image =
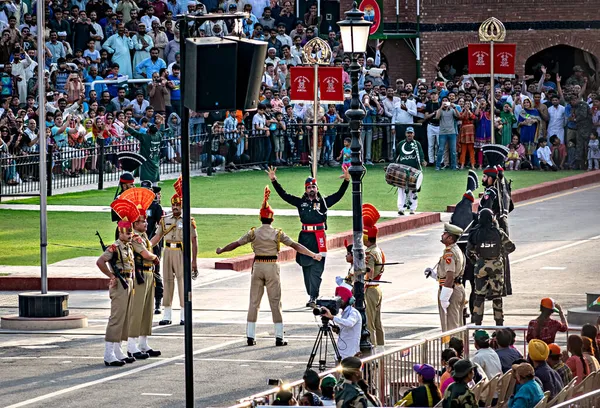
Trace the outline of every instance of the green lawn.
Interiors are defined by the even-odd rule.
[[[258,208],[262,200],[264,186],[270,183],[264,171],[249,171],[245,172],[220,174],[214,177],[194,177],[191,181],[191,203],[193,207],[211,208]],[[466,188],[466,171],[436,171],[431,168],[425,169],[423,186],[419,198],[419,211],[445,211],[447,205],[454,204],[459,201]],[[363,202],[370,202],[382,210],[397,210],[395,189],[385,183],[383,165],[368,167],[363,182]],[[97,190],[48,197],[48,204],[67,205],[109,205],[114,196],[115,188],[101,191]],[[513,180],[513,188],[516,189],[577,174],[573,171],[548,172],[534,171],[506,172],[508,178]],[[304,181],[309,173],[307,168],[286,168],[278,171],[278,180],[289,193],[301,195],[304,189]],[[331,194],[338,188],[341,181],[338,177],[341,173],[340,168],[319,168],[318,173],[318,180],[321,191],[325,194]],[[173,180],[161,184],[163,188],[163,205],[167,205],[173,192]],[[348,192],[342,201],[336,205],[334,209],[351,210],[351,196]],[[273,192],[270,202],[274,208],[290,208]],[[37,203],[40,199],[33,198],[10,203]]]
[[[110,214],[98,213],[85,214],[68,212],[48,212],[48,259],[50,263],[81,256],[99,256],[101,252],[95,231],[99,231],[106,244],[111,243],[114,236],[115,224],[110,222]],[[39,211],[29,211],[0,210],[0,265],[39,265]],[[251,247],[247,245],[233,252],[219,256],[214,253],[215,249],[237,239],[251,227],[261,225],[257,217],[247,216],[202,216],[196,218],[199,234],[199,257],[220,257],[225,258],[251,252]],[[296,240],[300,225],[296,217],[277,217],[273,226],[282,229]],[[328,221],[329,233],[335,233],[352,229],[352,221],[350,217],[330,217]]]

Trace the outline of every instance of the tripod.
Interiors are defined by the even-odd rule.
[[[331,327],[329,324],[329,319],[325,317],[321,317],[322,324],[320,327],[308,361],[307,370],[312,368],[313,363],[318,351],[319,357],[319,371],[321,372],[326,370],[328,345],[327,341],[330,340],[334,351],[338,365],[342,359],[333,335]],[[325,337],[324,346],[324,352],[323,349],[323,340]]]

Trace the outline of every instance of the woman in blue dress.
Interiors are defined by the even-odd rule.
[[[522,94],[522,109],[519,114],[518,121],[518,128],[520,132],[520,141],[525,146],[527,158],[531,161],[535,168],[536,167],[537,157],[534,153],[536,148],[537,139],[538,139],[541,120],[540,112],[534,108],[530,98]]]

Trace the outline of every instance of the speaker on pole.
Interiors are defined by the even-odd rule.
[[[238,64],[237,62],[238,42],[215,37],[205,37],[201,38],[186,38],[185,82],[186,90],[184,97],[184,106],[195,111],[231,110],[236,109],[237,73]]]
[[[237,87],[236,108],[243,110],[256,110],[260,99],[258,99],[264,70],[264,65],[267,54],[268,45],[265,41],[260,41],[228,36],[227,39],[237,42],[238,46],[237,53]]]

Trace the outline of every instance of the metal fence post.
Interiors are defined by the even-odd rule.
[[[98,147],[99,148],[98,155],[97,170],[98,168],[98,190],[102,190],[103,188],[104,166],[104,145],[103,140],[100,140]]]
[[[53,145],[48,145],[47,147],[46,168],[47,192],[47,196],[52,196],[52,181],[53,177],[52,173],[53,165],[52,166],[53,160]]]
[[[213,172],[212,161],[212,157],[213,153],[212,148],[213,138],[212,125],[208,125],[207,127],[208,135],[208,149],[206,154],[207,170],[207,176],[212,176]]]

